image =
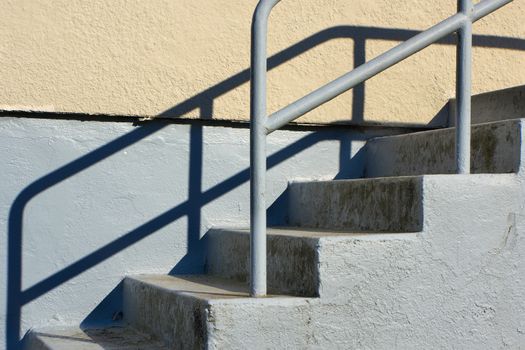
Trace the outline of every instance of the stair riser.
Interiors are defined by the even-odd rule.
[[[373,181],[362,180],[356,181],[339,181],[292,183],[289,188],[290,192],[289,211],[290,225],[299,227],[344,230],[352,232],[416,232],[421,230],[423,214],[422,205],[422,193],[421,178],[401,178],[397,179],[377,179]]]
[[[318,296],[318,240],[274,235],[267,235],[267,280],[269,293],[313,297]],[[208,239],[207,272],[210,274],[244,282],[249,282],[249,263],[250,241],[248,232],[243,232],[223,230],[213,230],[207,233]]]
[[[406,265],[406,259],[410,260],[410,249],[416,241],[416,234],[373,234],[345,235],[315,238],[311,237],[289,236],[275,235],[271,229],[267,239],[268,245],[268,286],[270,294],[289,294],[299,296],[328,298],[341,297],[342,287],[358,285],[371,274],[377,274],[380,270],[387,275],[389,270],[393,275],[400,266]],[[208,274],[245,282],[249,279],[249,235],[247,231],[214,230],[208,233]],[[398,259],[401,255],[405,259]]]
[[[161,286],[144,282],[134,278],[126,278],[124,284],[124,309],[125,321],[135,328],[159,338],[170,349],[210,349],[281,348],[295,344],[299,347],[304,347],[308,338],[309,328],[310,301],[302,298],[281,297],[251,298],[247,296],[234,296],[223,290],[209,294],[194,293],[191,287],[187,290],[165,288]]]
[[[207,318],[208,312],[206,303],[191,297],[186,297],[167,292],[162,290],[126,277],[124,281],[124,313],[125,321],[141,331],[154,335],[171,349],[200,349],[205,348],[205,341],[207,337]]]
[[[387,137],[370,140],[366,147],[366,155],[365,176],[370,177],[402,176],[428,174],[448,174],[455,173],[455,129],[445,129],[392,137]],[[522,128],[521,120],[509,121],[472,126],[471,159],[471,173],[517,173],[520,167]]]
[[[472,123],[475,124],[512,119],[525,118],[525,86],[519,86],[502,90],[494,91],[472,96]],[[454,126],[456,115],[456,102],[453,98],[449,103],[449,125]]]

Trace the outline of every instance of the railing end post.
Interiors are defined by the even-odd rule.
[[[458,32],[456,93],[456,148],[455,152],[456,166],[456,170],[458,174],[470,174],[471,142],[471,88],[472,54],[472,20],[473,4],[472,0],[458,0],[458,11],[462,13],[470,19],[464,22]]]

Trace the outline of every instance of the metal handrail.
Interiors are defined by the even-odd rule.
[[[272,114],[268,117],[266,108],[267,42],[268,19],[272,9],[282,0],[260,0],[253,15],[252,26],[250,118],[250,167],[251,171],[250,194],[250,227],[251,231],[250,248],[250,288],[252,296],[266,296],[266,210],[265,195],[266,167],[266,136],[281,127],[372,77],[452,33],[458,32],[456,95],[457,110],[456,117],[456,168],[458,174],[468,174],[470,170],[471,81],[472,23],[514,0],[484,0],[474,6],[471,0],[458,0],[458,12],[454,15],[421,33],[402,43]]]

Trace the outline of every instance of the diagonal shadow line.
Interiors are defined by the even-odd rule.
[[[422,32],[421,31],[413,30],[373,27],[347,26],[334,26],[314,34],[279,52],[268,58],[268,69],[271,70],[320,45],[334,39],[374,40],[405,41]],[[209,103],[214,99],[249,81],[250,77],[250,69],[246,69],[203,91],[178,105],[167,110],[160,114],[159,117],[178,117],[200,107],[201,103]],[[525,39],[487,35],[473,35],[473,46],[489,48],[496,48],[514,50],[521,50],[525,51]],[[435,44],[442,45],[456,45],[457,41],[455,35],[452,34],[436,42]],[[364,52],[358,56],[364,57]],[[211,115],[206,118],[210,119]]]
[[[346,26],[336,26],[316,33],[309,37],[276,54],[268,59],[268,68],[272,69],[286,62],[327,41],[339,38],[350,38],[362,40],[376,39],[381,40],[404,41],[421,32],[412,30],[372,27]],[[139,128],[112,141],[107,144],[37,180],[22,191],[15,201],[21,200],[26,196],[33,197],[37,194],[67,178],[114,154],[122,150],[128,146],[162,129],[166,126],[159,124],[149,129]],[[249,69],[246,69],[177,105],[161,113],[157,117],[178,117],[204,105],[202,97],[210,95],[217,97],[249,81]],[[485,35],[475,35],[473,41],[475,46],[521,50],[525,50],[525,40],[523,39]],[[453,34],[437,42],[437,44],[455,45],[456,41]]]
[[[307,40],[318,35],[329,37],[332,39],[341,38],[353,38],[358,37],[370,40],[405,41],[416,35],[423,31],[416,30],[392,28],[361,26],[345,26],[332,27],[315,34]],[[494,48],[516,50],[525,50],[525,39],[492,35],[485,35],[473,34],[473,46],[488,48]],[[457,41],[454,33],[435,42],[435,44],[442,45],[456,45]]]
[[[22,240],[22,219],[25,208],[29,201],[41,192],[82,171],[165,127],[165,124],[151,122],[146,126],[142,126],[67,164],[37,180],[21,191],[13,203],[9,214],[8,233],[8,268],[6,344],[8,348],[18,346],[20,325],[20,307],[44,293],[38,293],[37,286],[42,286],[43,281],[23,292],[21,288]],[[343,38],[358,38],[400,41],[405,40],[421,32],[412,30],[370,27],[336,26],[319,32],[268,58],[268,69],[272,69],[313,48],[332,39]],[[179,117],[200,106],[212,103],[214,99],[249,81],[249,69],[246,69],[177,105],[161,113],[157,117]],[[517,50],[525,50],[525,40],[514,38],[484,35],[475,35],[472,43],[476,46]],[[140,226],[151,229],[163,223],[171,217],[176,217],[185,210],[184,203],[157,217],[159,222],[150,222]],[[61,281],[71,279],[73,270],[69,269],[64,273],[59,272],[45,280],[54,285]],[[109,256],[109,247],[119,247],[118,240],[88,256],[101,258]],[[248,172],[246,171],[224,181],[225,188],[231,187],[237,180],[247,181]],[[218,185],[202,194],[203,200],[209,200],[220,193],[224,193]],[[450,36],[441,40],[436,44],[455,45],[455,38]],[[89,266],[84,258],[76,262],[76,267]],[[136,236],[136,241],[142,239],[135,229],[129,233]]]
[[[188,199],[111,242],[80,259],[58,272],[28,288],[22,292],[20,302],[25,304],[39,297],[86,270],[100,263],[120,251],[128,247],[191,212],[192,208]],[[310,147],[319,142],[327,140],[342,140],[342,135],[335,133],[324,133],[320,136],[316,133],[312,133],[268,157],[267,164],[269,170],[294,155]],[[198,201],[198,206],[202,207],[248,181],[250,174],[248,167],[202,193]]]

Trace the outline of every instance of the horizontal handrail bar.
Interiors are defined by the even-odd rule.
[[[472,22],[475,22],[489,14],[500,8],[513,1],[514,0],[484,0],[475,5],[471,16]]]
[[[265,123],[267,135],[272,132],[345,92],[394,65],[429,46],[438,40],[460,29],[466,21],[477,20],[512,1],[513,0],[485,0],[475,5],[470,19],[462,13],[458,13],[422,32],[371,60],[363,64],[322,87],[317,89],[269,116]]]

